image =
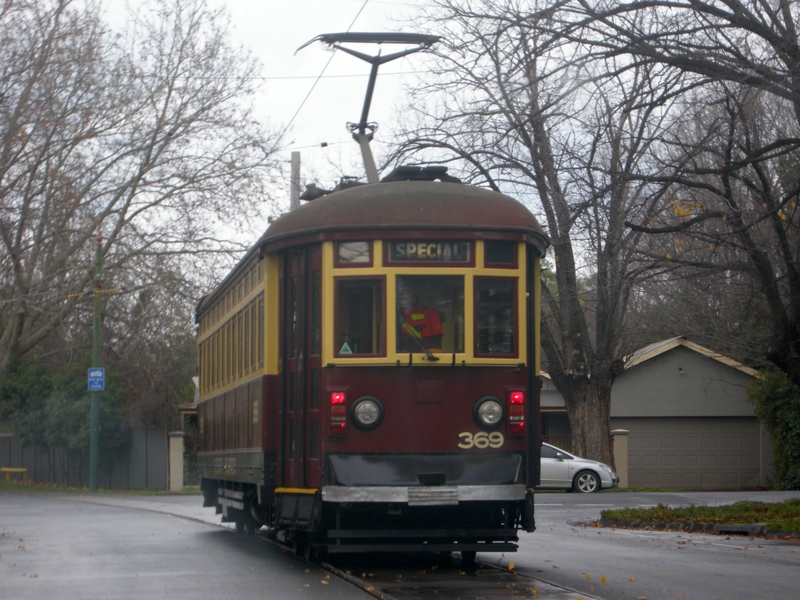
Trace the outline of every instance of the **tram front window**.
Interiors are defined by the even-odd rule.
[[[516,285],[514,280],[504,279],[488,279],[482,280],[476,279],[476,330],[477,335],[475,355],[516,355],[516,344],[515,335],[516,331],[515,316],[516,311],[515,296]]]
[[[464,276],[408,275],[398,276],[396,278],[397,336],[397,353],[421,352],[425,349],[447,353],[464,353]]]
[[[354,279],[337,281],[336,315],[337,354],[341,356],[356,355],[371,355],[380,354],[383,350],[382,334],[383,290],[383,282],[379,279]]]

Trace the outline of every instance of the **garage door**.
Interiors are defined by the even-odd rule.
[[[629,430],[629,486],[693,489],[738,489],[759,486],[759,428],[756,418],[612,418],[612,427]]]

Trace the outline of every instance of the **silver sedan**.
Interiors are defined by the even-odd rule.
[[[578,457],[549,444],[543,443],[541,449],[541,481],[540,488],[553,488],[584,493],[590,493],[618,486],[619,478],[612,468],[602,463]]]

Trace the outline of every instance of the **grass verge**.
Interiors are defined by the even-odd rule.
[[[746,524],[763,523],[767,529],[791,532],[800,532],[800,499],[794,499],[777,503],[768,503],[753,501],[744,501],[722,506],[692,506],[672,508],[660,504],[652,508],[627,508],[601,511],[602,518],[610,521],[664,523],[683,523],[695,525],[706,524]]]
[[[68,493],[85,494],[89,493],[89,487],[78,487],[46,483],[14,481],[8,482],[4,480],[0,479],[0,492],[7,491],[29,491],[51,493]],[[97,493],[101,494],[150,496],[155,495],[193,495],[200,494],[199,487],[187,487],[180,491],[176,491],[145,489],[111,489],[99,488]]]

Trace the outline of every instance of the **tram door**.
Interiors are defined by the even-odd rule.
[[[282,345],[281,349],[283,369],[281,378],[283,423],[282,430],[282,485],[286,487],[319,487],[321,474],[320,447],[319,388],[321,360],[321,246],[312,246],[304,248],[288,250],[283,254],[281,284]]]

